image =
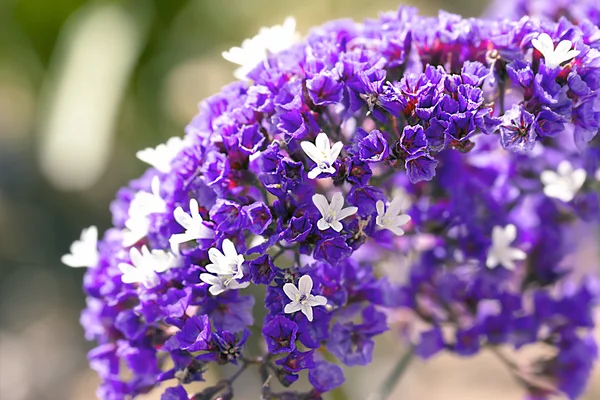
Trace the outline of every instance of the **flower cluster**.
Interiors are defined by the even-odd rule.
[[[552,348],[554,356],[536,361],[536,376],[520,377],[530,394],[540,397],[560,391],[575,399],[583,390],[597,350],[589,334],[594,325],[591,314],[599,293],[592,279],[576,281],[569,270],[577,249],[576,233],[600,220],[600,140],[596,135],[600,121],[600,31],[589,23],[523,18],[516,22],[467,19],[443,12],[434,18],[419,16],[413,8],[403,8],[362,24],[338,20],[313,30],[299,43],[291,19],[223,55],[242,66],[235,74],[241,79],[201,103],[200,112],[187,127],[185,139],[171,139],[165,144],[139,152],[137,157],[153,166],[143,176],[121,189],[111,207],[114,225],[98,243],[95,227],[85,231],[62,261],[71,266],[88,266],[83,285],[89,299],[81,320],[88,339],[99,342],[88,358],[103,379],[98,394],[102,399],[128,399],[169,381],[163,399],[233,398],[233,382],[248,366],[258,366],[264,399],[315,399],[345,382],[340,363],[348,367],[371,363],[375,337],[390,329],[398,308],[411,310],[414,322],[405,334],[421,357],[429,357],[444,349],[467,356],[503,345],[517,349],[534,343]],[[209,364],[239,364],[238,372],[199,393],[188,395],[185,384],[200,380]],[[272,383],[291,386],[307,369],[310,392],[276,391]],[[402,286],[380,276],[378,268],[385,264],[406,277]],[[264,320],[252,335],[255,302],[267,311]],[[249,340],[260,341],[263,351],[253,354],[245,345]]]

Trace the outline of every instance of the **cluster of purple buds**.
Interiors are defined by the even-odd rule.
[[[89,267],[83,280],[88,302],[81,319],[88,339],[99,343],[89,354],[90,364],[103,378],[97,396],[109,400],[129,399],[161,385],[164,400],[233,399],[233,382],[248,368],[258,368],[263,399],[317,399],[345,382],[342,366],[363,366],[372,362],[375,337],[390,330],[407,340],[414,353],[426,359],[443,350],[467,356],[489,349],[507,360],[507,351],[535,345],[547,350],[524,371],[514,362],[506,362],[531,397],[542,398],[560,392],[574,400],[583,392],[598,349],[590,333],[594,327],[593,313],[600,291],[592,277],[578,279],[573,272],[583,240],[600,222],[600,107],[600,29],[590,20],[523,18],[514,22],[468,19],[442,12],[436,17],[421,17],[409,7],[360,24],[342,19],[314,29],[300,42],[293,19],[267,30],[222,55],[238,65],[237,81],[201,103],[199,113],[187,127],[185,136],[137,153],[138,158],[152,166],[143,176],[121,189],[111,207],[114,225],[99,242],[96,227],[85,230],[62,261],[72,267]],[[237,364],[236,373],[199,393],[188,393],[187,384],[202,380],[209,365]],[[312,389],[305,393],[291,390],[305,369]],[[396,323],[409,310],[410,322]]]

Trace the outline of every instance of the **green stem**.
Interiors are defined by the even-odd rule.
[[[380,387],[378,391],[372,394],[369,398],[369,400],[386,400],[390,395],[393,391],[399,381],[406,371],[409,364],[413,357],[414,353],[414,346],[411,346],[406,352],[400,359],[394,367],[388,376],[383,382]]]

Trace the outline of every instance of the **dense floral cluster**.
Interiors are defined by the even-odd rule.
[[[592,279],[577,280],[571,272],[582,236],[600,221],[600,139],[596,136],[600,121],[600,30],[589,20],[523,18],[515,22],[466,19],[443,12],[437,17],[422,17],[409,7],[360,24],[342,19],[312,30],[300,43],[292,19],[223,54],[240,65],[238,80],[201,104],[199,113],[186,129],[186,136],[137,154],[153,168],[119,192],[111,207],[114,225],[97,244],[97,230],[88,228],[63,261],[70,266],[88,266],[83,286],[89,298],[81,319],[87,338],[100,344],[89,355],[90,364],[104,380],[97,395],[103,399],[124,399],[146,392],[166,381],[163,399],[228,399],[233,397],[233,382],[247,366],[258,366],[264,399],[314,399],[344,383],[343,366],[367,365],[373,360],[374,337],[388,330],[399,308],[412,310],[414,321],[404,333],[420,356],[427,358],[443,350],[469,356],[483,350],[539,344],[551,349],[551,355],[534,361],[528,375],[510,365],[529,393],[539,398],[560,391],[575,399],[583,391],[598,348],[589,334],[594,325],[591,312],[600,294]],[[185,384],[200,380],[209,364],[238,364],[238,373],[199,393],[187,394]],[[276,381],[288,388],[305,369],[313,389],[306,393],[275,389]],[[245,343],[258,337],[263,351],[246,349]],[[402,284],[381,275],[383,266],[391,276],[407,275]],[[265,315],[262,324],[254,316]]]

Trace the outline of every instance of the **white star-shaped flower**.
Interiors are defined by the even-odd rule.
[[[191,199],[189,203],[190,210],[190,214],[186,213],[180,206],[175,209],[173,214],[175,219],[181,226],[185,228],[185,232],[172,235],[169,240],[170,245],[173,252],[177,253],[179,249],[179,245],[193,240],[204,239],[212,239],[214,236],[214,231],[205,225],[203,220],[199,212],[199,206],[197,200]]]
[[[152,288],[156,286],[160,283],[160,279],[158,273],[164,272],[169,269],[175,267],[179,264],[179,259],[171,253],[160,250],[154,250],[150,251],[147,246],[143,246],[141,252],[136,248],[130,248],[130,263],[119,263],[118,267],[122,274],[121,279],[123,283],[141,283],[147,288]]]
[[[344,199],[341,192],[337,192],[333,195],[331,203],[329,203],[326,197],[320,194],[315,194],[312,198],[313,202],[323,217],[316,223],[320,230],[328,230],[330,227],[339,233],[343,227],[340,221],[345,218],[354,214],[358,211],[358,208],[353,206],[345,208],[343,208],[344,204]]]
[[[586,172],[583,168],[573,169],[573,166],[566,160],[559,164],[556,172],[551,170],[546,170],[541,173],[540,179],[544,186],[544,193],[546,196],[558,199],[567,202],[572,201],[578,191],[583,185],[587,176]]]
[[[291,302],[286,305],[283,311],[288,314],[300,311],[306,316],[308,320],[312,322],[313,318],[313,312],[312,307],[323,305],[327,304],[327,299],[323,296],[319,295],[315,296],[311,294],[313,283],[312,278],[308,275],[304,275],[299,280],[298,287],[291,283],[287,283],[283,286],[283,290]]]
[[[206,270],[211,273],[202,273],[199,278],[204,282],[210,285],[209,292],[215,296],[227,290],[244,288],[248,286],[250,282],[240,283],[236,280],[243,278],[244,275],[242,266],[244,261],[243,255],[237,253],[235,246],[231,240],[225,239],[222,246],[223,253],[216,248],[209,249],[208,253],[211,264],[206,265]]]
[[[160,180],[156,175],[151,182],[151,192],[139,191],[136,193],[131,201],[129,208],[129,214],[130,218],[145,217],[154,213],[162,213],[166,212],[166,202],[160,197]]]
[[[387,209],[386,209],[383,201],[379,200],[376,204],[377,213],[376,222],[377,226],[382,229],[387,229],[399,236],[403,235],[405,232],[401,227],[410,221],[411,217],[406,214],[401,214],[402,197],[395,197]]]
[[[147,217],[152,214],[157,213],[162,213],[166,212],[166,202],[160,196],[160,183],[159,179],[156,175],[151,182],[151,192],[140,191],[135,194],[130,204],[128,212],[129,218],[125,223],[126,229],[123,233],[123,246],[128,247],[133,245],[145,237],[148,233],[150,222]]]
[[[222,53],[223,58],[241,66],[235,70],[234,75],[237,79],[245,79],[248,73],[252,71],[258,64],[265,61],[269,53],[276,54],[289,48],[300,40],[300,36],[296,31],[296,20],[292,17],[288,17],[282,25],[276,25],[272,27],[262,27],[257,35],[254,37],[243,41],[241,47],[233,47],[228,51]]]
[[[486,266],[489,268],[494,268],[501,265],[508,269],[513,270],[515,267],[515,260],[524,260],[526,257],[526,253],[519,249],[510,246],[515,239],[517,233],[515,225],[510,224],[505,227],[497,226],[494,227],[492,233],[492,244],[487,255]]]
[[[92,267],[96,265],[98,261],[98,253],[97,246],[98,232],[96,226],[90,226],[89,228],[83,229],[79,240],[74,241],[70,247],[70,254],[66,254],[61,257],[61,261],[66,265],[72,267]]]
[[[552,38],[546,33],[541,33],[537,38],[532,40],[532,44],[544,57],[546,66],[550,68],[555,68],[564,62],[570,60],[578,55],[581,51],[572,49],[572,42],[568,40],[563,40],[555,47]]]
[[[173,137],[168,139],[166,143],[160,144],[155,148],[147,148],[136,153],[136,157],[140,160],[149,164],[162,173],[167,173],[171,171],[171,162],[177,155],[184,146],[184,140],[179,137]]]
[[[335,172],[333,165],[337,159],[343,147],[343,142],[336,142],[332,147],[328,137],[325,133],[321,132],[317,136],[314,144],[308,141],[302,141],[300,144],[305,154],[317,164],[308,174],[308,179],[314,179],[322,173],[327,173],[331,174]]]

